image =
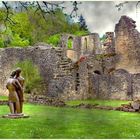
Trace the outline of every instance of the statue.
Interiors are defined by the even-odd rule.
[[[25,81],[23,77],[19,74],[21,74],[21,70],[22,69],[18,68],[16,70],[15,80],[16,78],[19,82],[22,88],[23,89],[24,85],[24,81]],[[24,91],[19,89],[19,87],[16,91],[18,95],[20,104],[20,113],[22,113],[23,107],[24,98],[23,96],[23,92]]]
[[[11,114],[1,116],[4,118],[28,118],[29,116],[22,113],[23,103],[24,101],[23,94],[24,78],[20,76],[21,70],[20,68],[16,68],[18,69],[14,70],[10,76],[10,77],[7,81],[6,88],[8,89],[9,93],[9,104],[10,112]]]
[[[19,114],[21,112],[20,109],[20,103],[19,98],[17,93],[17,89],[22,91],[23,90],[21,86],[21,85],[18,80],[14,78],[16,74],[16,71],[13,71],[11,75],[10,76],[10,77],[7,81],[6,88],[8,89],[9,93],[9,100],[8,98],[9,102],[9,106],[11,114],[11,115],[14,114]]]

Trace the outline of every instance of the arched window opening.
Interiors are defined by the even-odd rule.
[[[73,39],[74,38],[70,37],[68,39],[67,45],[68,49],[72,49],[73,47]]]

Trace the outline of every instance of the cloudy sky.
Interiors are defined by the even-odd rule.
[[[79,4],[79,8],[78,13],[79,15],[82,14],[86,20],[87,25],[90,32],[96,32],[100,34],[100,36],[106,32],[109,31],[114,31],[115,25],[119,20],[121,16],[122,15],[126,15],[132,18],[136,21],[137,27],[137,28],[140,32],[140,2],[139,5],[139,9],[138,7],[136,11],[136,1],[130,1],[124,5],[120,11],[115,7],[115,5],[121,3],[118,1],[82,1],[82,4]],[[72,8],[70,5],[71,4],[70,2],[66,2],[65,5],[67,7],[65,11],[68,13],[70,13]],[[123,2],[122,0],[121,2]]]

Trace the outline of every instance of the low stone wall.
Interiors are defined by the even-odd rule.
[[[8,105],[8,101],[6,100],[0,100],[0,105]]]
[[[0,59],[1,57],[0,64],[0,68],[1,66],[0,73],[0,88],[4,90],[7,88],[5,88],[6,80],[8,79],[11,72],[14,68],[16,63],[26,60],[31,60],[35,66],[36,65],[37,65],[40,71],[41,77],[42,75],[44,82],[45,80],[46,85],[46,87],[52,78],[53,76],[53,70],[55,69],[56,65],[56,64],[59,59],[54,49],[51,48],[51,46],[33,46],[35,47],[21,48],[12,48],[0,49]]]

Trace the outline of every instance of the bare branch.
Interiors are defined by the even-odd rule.
[[[28,11],[28,6],[24,4],[26,3],[19,1],[20,5],[26,10]]]
[[[117,9],[118,7],[118,11],[120,11],[124,5],[128,3],[128,1],[127,1],[120,3],[115,6]]]
[[[33,8],[35,12],[33,13],[36,14],[39,10],[44,20],[46,21],[46,14],[51,14],[51,13],[55,14],[55,9],[59,8],[63,10],[63,9],[67,7],[64,7],[63,5],[65,2],[64,1],[60,2],[43,1],[29,1],[31,2],[27,1],[23,2],[24,1],[16,1],[18,2],[14,2],[18,4],[18,7],[17,5],[16,9],[21,7],[21,11],[23,7],[27,12],[29,11],[29,7],[32,7]],[[11,24],[15,24],[16,23],[12,20],[11,15],[15,9],[16,8],[11,7],[14,5],[9,5],[9,4],[8,0],[6,3],[6,1],[2,1],[2,3],[4,7],[6,10],[6,16],[4,20],[5,24],[7,21]],[[72,1],[73,8],[71,14],[70,12],[70,16],[71,18],[77,16],[78,6],[78,4],[81,4],[81,2],[74,1],[73,3]]]
[[[15,22],[10,18],[10,14],[14,14],[10,12],[10,8],[7,4],[7,2],[3,1],[2,2],[2,3],[6,9],[6,16],[4,20],[5,25],[7,26],[6,22],[8,21],[10,24],[15,24]]]
[[[44,11],[41,7],[38,1],[36,2],[38,7],[38,8],[41,12],[41,14],[45,21],[46,21],[45,14],[44,16]]]

